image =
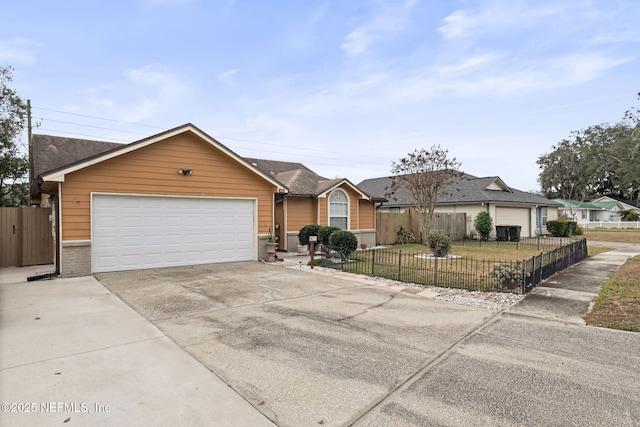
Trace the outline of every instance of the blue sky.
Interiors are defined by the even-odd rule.
[[[354,182],[390,174],[391,163],[415,149],[440,144],[462,163],[463,171],[476,176],[499,176],[509,185],[524,191],[538,189],[536,159],[572,132],[595,124],[618,121],[627,109],[639,106],[640,76],[640,0],[551,0],[259,1],[228,0],[34,1],[5,2],[0,37],[0,64],[14,67],[14,85],[23,99],[30,99],[42,133],[119,142],[131,142],[185,123],[192,123],[242,156],[301,162],[325,177],[345,177]]]

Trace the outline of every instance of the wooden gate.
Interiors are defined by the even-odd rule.
[[[54,262],[53,258],[54,248],[52,229],[52,208],[24,208],[0,208],[0,267],[19,267],[31,265],[50,264]]]
[[[386,245],[395,244],[398,238],[397,233],[401,225],[404,229],[412,231],[416,241],[419,242],[421,238],[421,228],[419,215],[413,209],[409,209],[404,213],[377,212],[376,225],[376,232],[377,244]],[[462,240],[466,234],[466,213],[441,213],[435,212],[432,227],[433,232],[437,232],[447,235],[453,240]]]

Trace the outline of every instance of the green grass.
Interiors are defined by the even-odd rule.
[[[606,281],[595,303],[593,310],[584,318],[589,325],[637,332],[640,332],[640,255],[629,260]]]

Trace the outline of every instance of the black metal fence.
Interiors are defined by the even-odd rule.
[[[428,254],[407,252],[384,249],[370,249],[353,252],[348,258],[344,257],[335,260],[334,268],[341,268],[343,271],[432,286],[455,288],[488,292],[493,291],[524,293],[530,290],[543,280],[587,257],[587,246],[586,239],[566,242],[567,244],[545,253],[520,261],[490,260],[481,260],[459,257],[437,258]],[[335,247],[331,252],[338,254],[339,250]]]

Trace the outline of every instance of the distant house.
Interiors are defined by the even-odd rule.
[[[467,235],[474,230],[474,219],[479,212],[486,211],[491,215],[494,225],[515,225],[521,227],[521,237],[528,237],[546,232],[546,224],[548,220],[557,219],[557,209],[561,204],[538,195],[518,190],[510,187],[499,177],[477,177],[467,174],[463,174],[445,188],[441,195],[437,197],[436,213],[466,213],[466,229]],[[402,190],[392,194],[388,194],[393,179],[389,176],[364,180],[357,186],[365,191],[373,193],[386,195],[388,200],[377,209],[382,212],[404,212],[414,207],[414,200],[408,191]]]
[[[617,199],[607,196],[603,196],[589,202],[584,202],[575,200],[561,199],[553,199],[561,205],[558,209],[559,212],[567,217],[579,222],[604,222],[621,221],[620,211],[625,210],[637,210],[640,214],[640,208],[634,205],[632,201],[621,199]]]

